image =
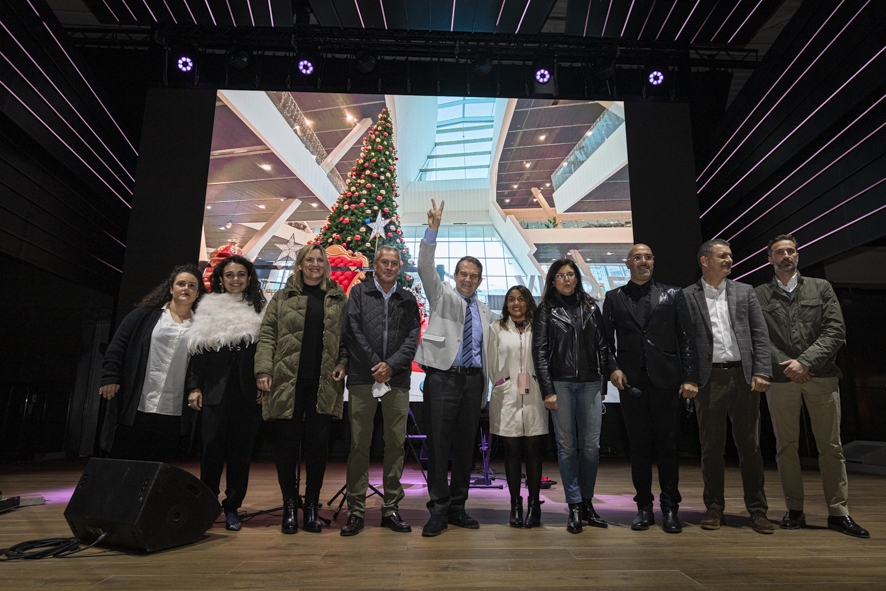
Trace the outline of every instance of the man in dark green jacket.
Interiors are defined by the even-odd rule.
[[[801,407],[805,401],[819,454],[819,467],[826,501],[828,505],[828,527],[855,537],[868,538],[869,532],[854,522],[848,513],[848,482],[840,434],[840,407],[839,380],[841,373],[835,363],[835,357],[845,338],[845,326],[840,306],[831,285],[826,280],[802,277],[797,270],[798,254],[796,239],[789,235],[778,235],[769,242],[768,254],[775,273],[771,281],[757,287],[756,292],[769,330],[773,378],[767,396],[776,441],[778,470],[787,506],[787,512],[779,525],[785,529],[796,529],[805,526],[803,481],[798,453]]]

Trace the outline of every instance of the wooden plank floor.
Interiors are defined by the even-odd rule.
[[[219,522],[198,544],[149,555],[100,555],[100,550],[89,550],[80,558],[9,562],[0,566],[0,589],[121,590],[322,589],[527,589],[592,589],[760,591],[774,589],[864,591],[886,588],[886,477],[850,473],[851,510],[853,517],[873,534],[871,540],[859,540],[825,529],[826,512],[817,471],[805,471],[809,528],[793,532],[777,529],[774,535],[759,535],[749,528],[743,506],[738,468],[727,468],[727,526],[718,531],[704,531],[697,527],[703,513],[701,476],[697,462],[684,462],[681,472],[683,534],[670,536],[657,527],[645,532],[633,532],[628,525],[635,514],[629,464],[605,459],[600,467],[595,508],[611,524],[607,530],[588,528],[578,536],[565,532],[566,508],[560,485],[543,492],[543,528],[528,530],[507,527],[508,495],[505,490],[473,490],[467,508],[482,523],[479,530],[450,529],[437,538],[422,538],[419,531],[426,520],[426,486],[414,464],[405,468],[406,498],[401,507],[403,517],[413,525],[412,534],[399,534],[378,527],[380,500],[368,500],[366,529],[356,537],[344,538],[337,533],[345,514],[320,534],[282,535],[279,530],[279,516],[266,515],[253,518],[239,533],[227,532]],[[66,537],[71,534],[62,514],[84,463],[63,462],[0,467],[0,488],[6,496],[42,491],[48,504],[0,515],[0,548],[37,538]],[[245,510],[269,509],[281,505],[273,463],[254,463]],[[766,476],[772,518],[780,518],[784,511],[776,471],[769,466]],[[321,498],[325,503],[344,482],[345,464],[331,463]],[[558,481],[556,464],[547,464],[545,474]],[[372,464],[372,482],[378,482],[381,466]],[[196,474],[200,468],[193,463],[181,466]],[[331,518],[331,510],[323,508],[320,513]]]

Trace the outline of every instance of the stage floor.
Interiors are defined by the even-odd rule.
[[[683,534],[669,536],[658,527],[645,532],[631,532],[629,524],[636,512],[628,462],[605,459],[600,466],[594,507],[611,526],[605,530],[585,527],[583,534],[571,535],[565,530],[566,508],[561,485],[543,491],[542,528],[526,530],[507,527],[509,496],[505,490],[472,490],[467,510],[482,523],[479,531],[450,528],[437,538],[421,538],[420,531],[427,518],[425,482],[413,461],[404,472],[406,495],[400,512],[413,527],[411,534],[399,534],[379,527],[381,502],[375,496],[367,501],[367,528],[356,537],[341,537],[338,531],[346,518],[345,511],[321,534],[282,535],[278,515],[261,515],[246,523],[240,532],[227,532],[220,521],[200,543],[151,555],[102,555],[103,550],[91,549],[75,558],[15,561],[0,566],[0,589],[121,590],[323,589],[527,589],[740,590],[780,589],[862,591],[886,588],[886,476],[850,473],[851,515],[872,534],[871,540],[860,540],[826,529],[826,511],[817,470],[805,470],[808,528],[796,531],[776,530],[774,535],[758,535],[748,526],[737,467],[727,468],[727,525],[716,532],[698,528],[703,511],[701,474],[697,462],[684,462],[681,472]],[[0,488],[6,496],[42,492],[48,503],[0,515],[0,548],[33,539],[71,536],[63,512],[86,461],[0,466]],[[275,508],[281,505],[273,463],[254,463],[244,511]],[[771,518],[778,519],[785,513],[776,471],[769,465],[766,474]],[[344,484],[345,464],[330,463],[321,497],[324,503]],[[555,463],[546,464],[544,474],[559,481]],[[371,481],[379,482],[381,467],[373,463]],[[200,468],[194,463],[181,466],[196,474]],[[321,514],[330,518],[333,510],[323,507]]]

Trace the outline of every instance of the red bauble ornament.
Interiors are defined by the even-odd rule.
[[[345,218],[342,223],[347,224],[351,223],[349,222],[351,221],[347,218]]]
[[[386,132],[383,133],[384,137],[388,137],[388,133]]]
[[[352,209],[353,211],[356,207],[356,205],[352,204],[350,206],[351,211]]]
[[[364,166],[364,168],[368,168],[369,167],[369,163],[365,163]]]
[[[383,212],[385,213],[389,213],[389,208],[385,207],[384,209],[383,207]]]
[[[371,163],[376,163],[376,159],[374,157],[372,160],[371,158]]]
[[[390,238],[394,236],[393,235],[391,232],[388,232],[386,236]]]
[[[361,236],[359,235],[355,235],[354,238],[355,241],[359,241],[361,240]]]
[[[400,238],[399,241],[401,243],[405,243],[405,240],[402,238]]]
[[[399,236],[400,235],[402,234],[402,231],[398,229],[396,232]]]
[[[372,173],[372,177],[374,178],[378,178],[378,173]]]
[[[351,168],[352,172],[355,172],[357,170],[356,166],[355,166]]]
[[[383,197],[381,196],[377,196],[376,199],[377,201],[381,202],[383,199]]]
[[[369,189],[373,187],[372,186],[370,183],[367,183],[365,186],[365,188]]]
[[[392,166],[388,167],[389,169],[389,171],[394,171],[394,167]]]

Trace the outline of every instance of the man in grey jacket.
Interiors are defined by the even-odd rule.
[[[724,460],[728,420],[732,423],[733,438],[739,453],[745,505],[750,515],[750,526],[759,533],[772,534],[775,529],[766,516],[768,505],[764,490],[764,472],[759,443],[760,421],[760,394],[768,390],[770,385],[769,339],[766,323],[753,287],[727,279],[733,263],[730,244],[721,238],[704,242],[699,249],[697,259],[703,274],[702,279],[684,290],[694,326],[699,356],[699,392],[695,400],[702,456],[701,461],[706,511],[700,525],[702,529],[716,530],[725,523]]]
[[[405,452],[404,444],[409,406],[412,361],[416,350],[420,331],[420,315],[415,298],[411,292],[396,283],[401,265],[398,249],[383,245],[375,254],[373,279],[354,286],[350,291],[342,333],[342,340],[348,351],[350,361],[347,382],[349,394],[349,415],[351,431],[351,444],[348,459],[347,481],[348,519],[341,531],[341,536],[354,536],[363,529],[371,443],[376,410],[381,404],[385,442],[383,473],[384,495],[381,525],[397,532],[409,532],[412,528],[400,517],[399,504],[404,497],[401,479]]]
[[[798,270],[799,253],[796,239],[790,235],[778,235],[768,243],[768,258],[775,272],[771,281],[757,287],[756,291],[769,331],[773,378],[767,399],[776,440],[776,461],[788,511],[779,524],[783,529],[797,529],[805,526],[803,479],[798,454],[801,409],[805,403],[819,455],[819,467],[828,513],[827,526],[842,533],[861,538],[870,538],[869,532],[853,521],[848,511],[848,481],[840,435],[840,407],[839,379],[842,375],[835,363],[836,355],[845,338],[845,325],[840,306],[832,287],[826,280],[801,276]]]
[[[414,358],[426,371],[423,405],[428,449],[428,481],[430,518],[421,534],[427,537],[439,535],[450,524],[475,530],[480,524],[465,511],[473,454],[473,446],[479,423],[480,409],[486,404],[487,378],[486,346],[492,314],[488,307],[477,300],[476,291],[482,281],[482,263],[474,257],[466,256],[459,261],[454,272],[456,288],[452,288],[439,277],[434,262],[437,235],[445,202],[438,207],[432,199],[432,208],[428,213],[428,228],[419,248],[418,271],[430,309],[429,323]],[[450,483],[447,478],[450,445],[454,448]]]

